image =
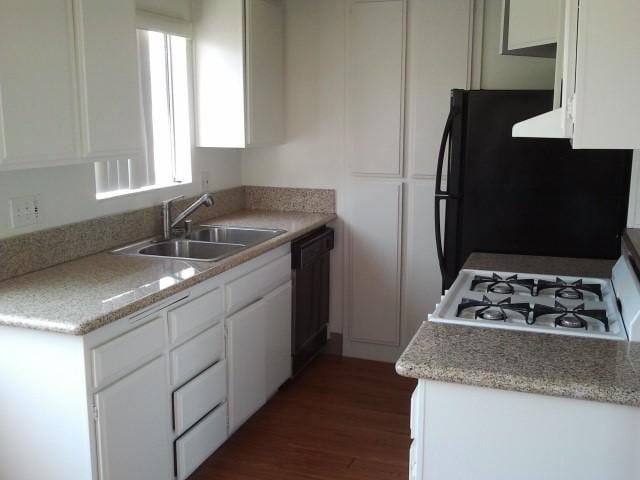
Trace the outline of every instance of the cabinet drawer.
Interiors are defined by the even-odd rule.
[[[222,324],[220,323],[202,333],[196,337],[171,352],[171,361],[172,383],[175,386],[180,385],[209,366],[224,358],[224,332]]]
[[[236,280],[229,283],[226,287],[227,302],[226,307],[227,312],[231,312],[236,311],[252,302],[271,290],[275,287],[287,281],[291,276],[291,255],[286,255]]]
[[[212,323],[223,313],[222,288],[218,288],[213,291],[205,294],[173,310],[169,311],[168,315],[170,339],[172,343],[179,339],[184,337],[199,328],[203,328],[207,323]]]
[[[165,335],[163,317],[158,317],[153,320],[91,351],[94,382],[94,387],[98,388],[107,383],[123,376],[152,358],[161,351],[165,343]]]
[[[226,377],[226,361],[221,361],[211,367],[178,390],[173,394],[174,402],[174,407],[175,429],[177,434],[180,434],[188,429],[207,413],[223,402],[227,398]]]
[[[227,403],[221,405],[184,435],[176,441],[175,449],[176,453],[177,476],[178,480],[184,480],[207,458],[224,443],[227,438]]]

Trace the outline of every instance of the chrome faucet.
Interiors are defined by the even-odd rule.
[[[162,214],[163,240],[169,240],[176,230],[176,226],[182,222],[184,222],[184,227],[181,233],[183,232],[189,233],[191,226],[191,220],[186,219],[191,215],[201,206],[204,205],[210,207],[214,205],[214,200],[212,194],[204,194],[192,204],[179,214],[178,214],[174,220],[171,213],[173,202],[184,198],[184,195],[177,196],[162,202]]]

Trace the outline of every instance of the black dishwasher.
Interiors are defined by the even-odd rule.
[[[334,247],[334,230],[328,227],[324,227],[311,233],[292,243],[293,295],[292,334],[292,346],[293,358],[292,371],[294,377],[322,350],[327,341],[327,332],[329,320],[330,276],[330,252]]]

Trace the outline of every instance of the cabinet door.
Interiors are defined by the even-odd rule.
[[[246,75],[247,121],[247,144],[251,146],[282,143],[284,130],[283,120],[284,116],[284,15],[282,3],[272,0],[246,0]]]
[[[574,116],[573,147],[583,149],[640,149],[640,89],[640,35],[638,31],[640,20],[640,1],[603,2],[592,0],[574,0],[568,4],[573,8],[566,13],[570,22],[577,23],[577,47],[572,72],[575,72],[575,93],[571,102],[574,106]],[[573,47],[569,40],[567,48]]]
[[[171,419],[166,360],[162,356],[94,396],[98,410],[97,431],[100,480],[160,480],[173,478],[173,472],[171,444]]]
[[[5,169],[76,162],[79,155],[79,141],[73,36],[73,6],[71,0],[0,0],[0,168]]]
[[[350,337],[352,341],[394,346],[398,346],[400,341],[400,296],[401,252],[402,188],[401,182],[363,182],[352,182],[349,214],[351,259],[350,270],[350,294],[351,310]]]
[[[512,50],[550,44],[557,42],[558,34],[558,16],[561,2],[557,0],[507,0],[508,12],[508,49]]]
[[[471,0],[412,0],[408,3],[407,52],[407,100],[406,145],[410,176],[414,178],[433,178],[436,173],[436,163],[443,129],[450,107],[450,92],[452,88],[466,89],[469,73],[470,35],[469,20],[473,7]]]
[[[227,319],[227,345],[229,395],[229,418],[230,432],[234,431],[264,404],[266,400],[266,374],[265,359],[266,351],[265,332],[266,301],[262,299],[238,312]]]
[[[266,371],[266,397],[271,396],[291,375],[292,358],[291,353],[292,298],[292,285],[290,281],[265,297],[266,353],[265,361]]]
[[[351,7],[351,39],[350,43],[349,80],[348,137],[350,141],[351,168],[353,173],[400,176],[401,172],[402,143],[404,41],[404,2],[397,0],[386,0],[371,2],[360,2],[354,1]]]
[[[84,154],[89,158],[95,159],[116,158],[124,159],[139,156],[142,152],[141,116],[137,56],[137,41],[135,23],[135,2],[131,0],[76,0],[77,4],[78,46],[79,54],[82,119],[84,138]]]

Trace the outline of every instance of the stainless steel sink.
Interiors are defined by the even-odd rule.
[[[148,256],[168,258],[190,260],[209,261],[211,262],[220,260],[235,253],[246,248],[246,246],[240,244],[218,243],[203,242],[183,239],[174,239],[176,240],[161,241],[157,242],[149,241],[143,242],[114,251],[114,253],[143,256]]]
[[[247,246],[251,246],[273,238],[285,232],[284,230],[243,227],[236,227],[213,225],[203,225],[195,231],[187,235],[186,238],[193,240],[208,242],[221,243],[241,244]]]
[[[285,230],[253,228],[247,227],[229,227],[217,225],[202,225],[182,238],[160,241],[153,239],[147,240],[112,251],[113,253],[126,255],[160,257],[165,258],[215,262],[286,232]]]

